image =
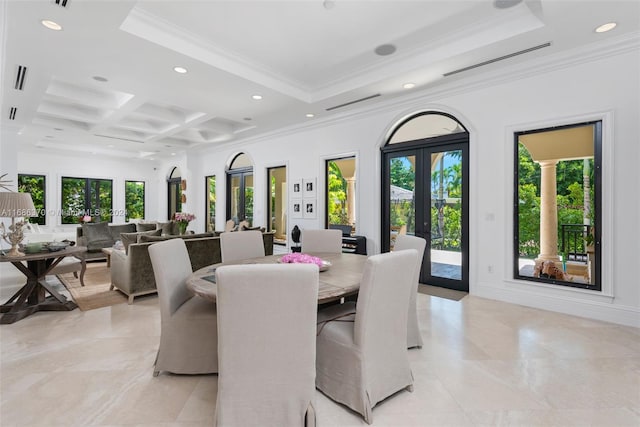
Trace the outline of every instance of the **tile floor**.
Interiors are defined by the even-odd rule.
[[[415,379],[414,393],[403,391],[380,404],[373,411],[373,426],[640,426],[640,330],[611,324],[468,296],[459,302],[418,294],[419,314],[425,347],[408,351]],[[0,426],[211,426],[215,409],[217,376],[151,376],[160,332],[159,314],[156,296],[139,298],[132,306],[124,304],[86,312],[79,311],[38,313],[11,325],[0,325]],[[359,416],[317,392],[318,426],[366,426]],[[24,280],[12,265],[0,263],[0,297],[4,303]]]

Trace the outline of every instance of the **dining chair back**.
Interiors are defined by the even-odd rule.
[[[417,313],[417,295],[421,268],[426,244],[426,240],[420,237],[403,234],[397,236],[394,250],[397,251],[408,249],[416,249],[418,253],[418,262],[414,274],[414,282],[409,305],[407,325],[407,348],[422,348],[423,342],[420,332]]]
[[[257,264],[222,266],[216,270],[218,316],[218,350],[220,367],[215,422],[218,426],[314,426],[316,323],[319,273],[317,266],[305,264]]]
[[[151,244],[148,249],[155,278],[160,308],[161,324],[161,332],[160,343],[155,363],[154,377],[163,371],[179,374],[201,374],[216,373],[218,369],[217,344],[217,316],[215,303],[194,295],[186,288],[186,280],[193,273],[188,252],[184,240],[178,238]]]
[[[362,415],[367,424],[372,422],[372,408],[380,401],[403,389],[413,390],[413,378],[409,363],[406,343],[407,317],[410,294],[413,288],[414,272],[418,257],[415,248],[375,255],[368,258],[364,269],[354,316],[347,313],[327,317],[322,311],[318,313],[318,325],[316,367],[316,387],[332,399],[344,404]],[[330,306],[327,311],[334,314],[341,309]]]
[[[221,255],[221,259],[223,263],[238,261],[240,260],[265,256],[263,237],[261,232],[257,230],[251,230],[240,232],[225,232],[220,235]]]
[[[313,252],[338,253],[342,253],[342,232],[337,229],[304,229],[301,234],[302,242],[302,252],[308,253]]]

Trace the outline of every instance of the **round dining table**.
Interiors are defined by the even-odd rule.
[[[346,253],[308,253],[320,258],[324,261],[328,261],[331,265],[325,270],[319,273],[319,281],[318,304],[323,304],[335,301],[358,293],[363,270],[368,256]],[[279,262],[283,254],[279,254],[227,263],[220,263],[204,267],[194,272],[186,281],[186,286],[196,295],[212,301],[216,302],[217,287],[215,280],[215,272],[218,267],[229,265],[272,264]]]

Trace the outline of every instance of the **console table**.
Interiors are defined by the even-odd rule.
[[[45,277],[59,262],[66,257],[86,252],[86,247],[70,246],[61,251],[51,252],[47,251],[15,257],[0,256],[0,262],[10,262],[27,277],[27,283],[19,290],[5,303],[0,308],[0,313],[4,313],[0,319],[0,324],[10,324],[22,319],[38,311],[70,311],[78,307],[74,302],[67,299],[46,282]]]

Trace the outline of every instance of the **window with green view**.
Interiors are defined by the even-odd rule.
[[[67,177],[61,177],[61,206],[62,210],[61,215],[61,224],[68,224],[81,223],[84,216],[90,216],[92,222],[111,222],[113,205],[112,180],[104,179]]]
[[[45,225],[46,223],[46,177],[42,175],[18,174],[18,192],[30,193],[35,207],[38,213],[38,216],[29,218],[29,222],[34,224]]]
[[[125,219],[127,222],[133,219],[145,219],[145,182],[141,181],[125,181]]]

